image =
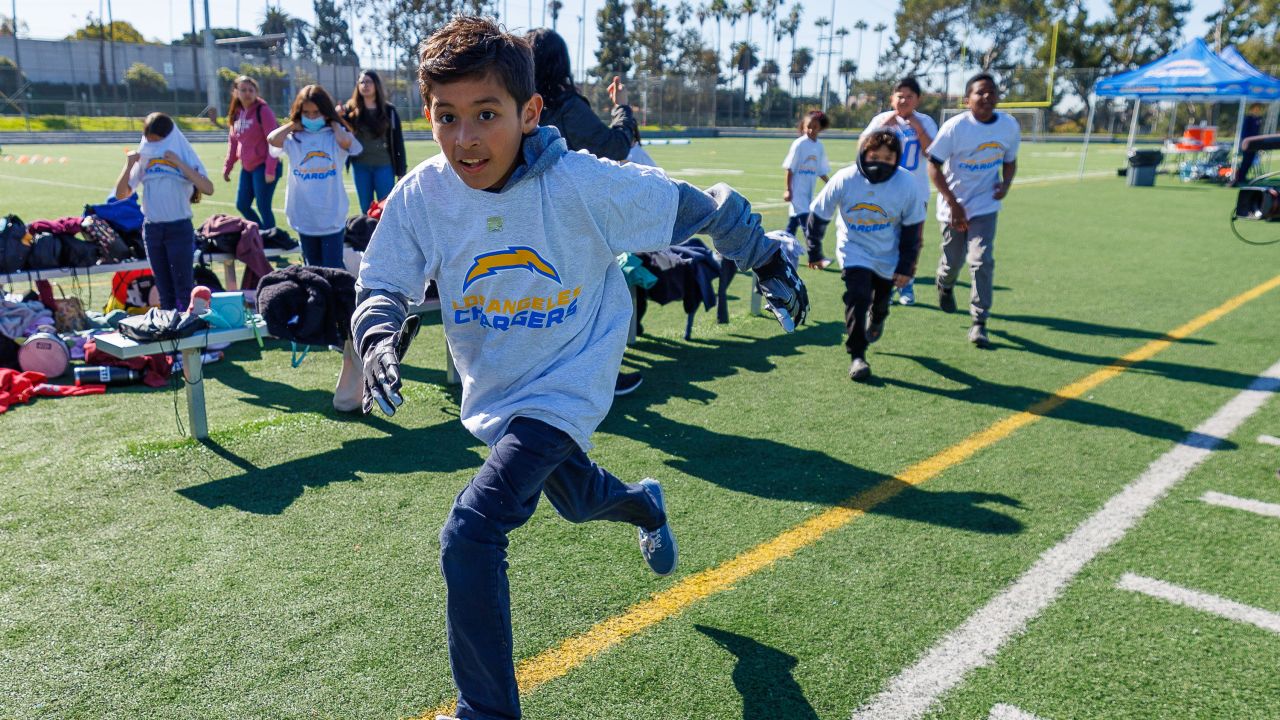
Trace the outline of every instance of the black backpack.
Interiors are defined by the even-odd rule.
[[[99,249],[96,243],[83,240],[73,235],[66,235],[62,237],[60,267],[87,267],[96,265],[99,253]]]
[[[263,242],[264,248],[268,248],[286,250],[292,250],[298,247],[298,243],[282,228],[277,227],[261,232],[261,238]]]
[[[31,247],[24,242],[27,232],[25,224],[15,215],[9,215],[0,219],[0,273],[8,274],[21,270],[26,264]]]
[[[26,270],[40,270],[53,269],[59,267],[61,263],[63,241],[62,236],[46,232],[34,235],[26,263]]]
[[[144,314],[125,318],[119,322],[118,331],[123,336],[138,342],[150,342],[176,340],[189,337],[209,327],[207,322],[198,316],[191,313],[155,308],[151,308]]]
[[[355,250],[364,253],[371,239],[378,222],[377,218],[371,218],[366,215],[353,216],[347,220],[344,238],[346,243]]]

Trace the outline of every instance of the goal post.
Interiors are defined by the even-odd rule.
[[[1007,114],[1017,120],[1021,129],[1021,135],[1024,140],[1034,142],[1043,142],[1045,133],[1045,108],[1009,107],[1002,103],[997,107],[997,111]],[[943,108],[941,121],[945,123],[948,119],[967,111],[964,108]]]

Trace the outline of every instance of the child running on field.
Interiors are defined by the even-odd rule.
[[[813,110],[801,119],[798,129],[801,135],[792,144],[782,164],[785,174],[786,185],[783,200],[791,204],[786,232],[794,236],[797,229],[805,226],[818,176],[826,183],[831,169],[823,145],[818,139],[818,134],[829,127],[829,119],[823,111]],[[806,233],[806,242],[808,246],[809,268],[824,269],[832,262],[823,256],[821,245],[813,242]]]
[[[710,236],[721,253],[756,271],[759,287],[786,330],[805,320],[807,293],[742,197],[722,184],[705,193],[644,166],[621,165],[569,150],[556,128],[538,126],[543,101],[534,91],[532,54],[527,42],[481,17],[456,17],[421,45],[419,71],[421,91],[441,153],[419,165],[393,190],[361,266],[353,328],[363,366],[366,412],[376,404],[389,416],[401,403],[399,361],[418,324],[407,305],[421,301],[428,279],[438,283],[445,334],[463,383],[460,416],[465,427],[492,448],[482,467],[456,499],[440,535],[450,661],[457,690],[457,717],[467,720],[515,719],[521,715],[514,665],[506,557],[509,534],[530,519],[542,495],[569,521],[612,520],[638,526],[641,554],[654,573],[667,574],[676,568],[677,552],[658,481],[626,484],[590,460],[591,435],[608,411],[628,332],[630,298],[615,256],[622,252],[655,251],[698,232]]]
[[[214,188],[198,156],[179,128],[167,114],[157,112],[148,115],[144,122],[143,138],[136,150],[129,152],[115,188],[115,197],[120,200],[127,198],[138,185],[142,184],[141,205],[144,215],[143,238],[163,309],[178,310],[185,308],[194,285],[194,267],[195,235],[192,223],[192,203],[194,192],[212,196]]]
[[[290,110],[289,123],[272,131],[268,137],[268,143],[289,158],[289,174],[286,192],[286,217],[298,233],[305,264],[343,269],[343,245],[349,201],[342,172],[348,157],[361,154],[363,148],[337,112],[332,98],[321,85],[307,85],[297,94]]]
[[[903,287],[911,280],[920,248],[922,228],[926,213],[916,181],[899,167],[902,150],[899,134],[883,128],[864,135],[855,165],[840,170],[812,204],[806,235],[820,244],[830,219],[839,217],[837,255],[846,289],[844,296],[847,337],[846,348],[852,359],[849,371],[850,379],[861,382],[870,378],[871,370],[865,356],[867,346],[880,338],[890,309],[892,290]]]

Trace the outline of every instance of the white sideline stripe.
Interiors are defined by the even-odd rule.
[[[1280,446],[1280,438],[1271,435],[1263,434],[1258,436],[1257,443],[1275,446]]]
[[[1280,614],[1240,603],[1215,595],[1190,589],[1155,579],[1127,572],[1117,583],[1117,588],[1140,593],[1176,604],[1211,613],[1233,621],[1250,624],[1280,635]]]
[[[959,684],[966,674],[993,661],[1002,645],[1025,630],[1027,624],[1049,606],[1088,562],[1121,539],[1170,488],[1205,460],[1218,445],[1266,402],[1280,387],[1280,362],[1275,363],[1166,454],[1155,460],[1140,476],[1107,501],[1103,507],[1059,543],[1045,552],[1022,576],[929,650],[921,659],[891,680],[886,689],[852,714],[855,720],[888,720],[921,718],[944,693]]]
[[[1280,518],[1280,505],[1231,495],[1212,491],[1208,491],[1201,496],[1200,500],[1206,503],[1245,511],[1265,516]]]
[[[1022,710],[1015,706],[1001,703],[996,705],[991,709],[988,720],[1043,720],[1037,716]]]

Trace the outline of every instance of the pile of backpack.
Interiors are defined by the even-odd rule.
[[[111,200],[99,205],[86,205],[83,217],[67,217],[54,220],[38,220],[25,224],[16,214],[0,218],[0,274],[111,264],[146,258],[141,232],[143,217],[135,195],[121,201]]]

